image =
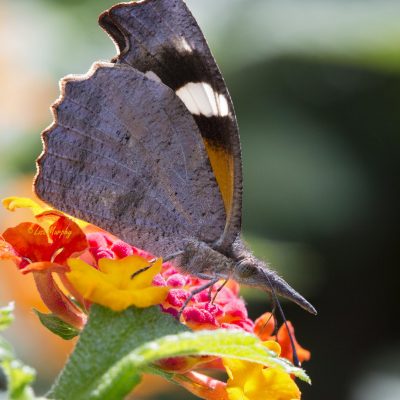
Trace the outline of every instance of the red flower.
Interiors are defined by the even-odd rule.
[[[22,223],[15,227],[7,229],[3,234],[3,239],[7,244],[14,257],[18,263],[19,268],[23,269],[28,264],[41,261],[46,261],[63,265],[71,255],[84,251],[87,247],[87,241],[84,232],[80,229],[76,223],[62,214],[50,211],[47,211],[35,217],[44,225],[27,222]],[[3,251],[0,257],[7,257],[7,252]],[[44,226],[50,224],[49,228],[46,230]]]
[[[54,210],[43,211],[36,203],[26,199],[10,198],[3,203],[10,210],[22,207],[29,207],[33,210],[37,223],[22,223],[15,227],[7,229],[0,238],[0,259],[12,259],[24,274],[32,272],[39,292],[44,302],[52,313],[77,328],[82,328],[86,321],[86,316],[57,285],[53,278],[54,273],[58,274],[67,290],[81,305],[84,309],[90,307],[90,296],[85,297],[87,292],[93,294],[93,290],[82,291],[78,292],[76,288],[85,280],[93,284],[90,276],[97,275],[102,272],[113,273],[112,265],[123,265],[130,256],[138,256],[142,258],[141,268],[155,258],[151,255],[134,247],[95,227]],[[164,295],[158,302],[164,300],[160,306],[162,310],[176,317],[180,315],[180,321],[193,330],[216,329],[237,329],[256,334],[263,341],[276,346],[280,345],[281,356],[293,362],[293,353],[289,334],[285,325],[281,325],[275,337],[275,320],[270,313],[265,313],[254,322],[248,316],[244,300],[239,295],[239,285],[232,281],[226,283],[222,281],[192,297],[191,293],[201,287],[207,282],[195,277],[183,274],[170,263],[164,263],[161,269],[159,261],[158,267],[150,277],[147,283],[151,290],[163,291]],[[196,372],[196,368],[225,369],[220,358],[204,356],[197,357],[176,357],[158,361],[158,366],[168,371],[174,372],[174,380],[198,396],[207,399],[220,399],[237,398],[251,383],[253,378],[236,373],[232,375],[234,368],[230,366],[231,376],[229,385]],[[301,347],[296,340],[292,324],[288,320],[287,325],[294,342],[300,363],[310,359],[310,352]],[[141,282],[130,282],[129,277],[133,274],[125,267],[119,271],[127,276],[117,286],[125,291],[125,286],[134,286]],[[260,378],[255,382],[265,389],[266,375],[274,373],[261,366],[256,366]],[[78,271],[82,276],[76,279],[74,286],[68,279],[74,272],[72,265],[86,266]],[[243,380],[243,388],[232,380],[234,375]],[[107,272],[102,271],[101,265],[106,267]],[[111,262],[107,260],[99,261],[104,258],[115,260]],[[242,371],[247,371],[249,367],[245,365]],[[99,289],[98,285],[94,284],[95,291]]]
[[[73,326],[80,328],[85,324],[86,317],[78,307],[67,297],[54,280],[52,273],[57,273],[68,289],[69,283],[65,278],[65,272],[69,270],[65,263],[68,258],[74,254],[81,253],[87,248],[86,236],[76,223],[61,213],[54,211],[45,211],[35,216],[39,223],[24,222],[13,228],[7,229],[0,238],[0,259],[12,259],[24,274],[31,272],[33,273],[36,285],[42,299],[51,312]]]
[[[194,330],[205,329],[216,329],[220,328],[235,329],[242,329],[248,332],[252,332],[254,323],[248,318],[246,307],[243,299],[238,296],[239,287],[236,282],[229,282],[217,293],[218,288],[225,282],[221,281],[212,288],[204,290],[192,297],[182,313],[181,321]],[[168,286],[171,288],[168,296],[162,306],[164,311],[176,316],[193,291],[208,282],[188,275],[183,275],[178,269],[169,263],[165,263],[161,274],[155,278],[155,283],[161,286]]]

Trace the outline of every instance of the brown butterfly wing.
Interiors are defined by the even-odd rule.
[[[236,119],[231,99],[221,74],[202,33],[196,21],[182,0],[146,0],[139,2],[133,2],[116,5],[101,15],[99,23],[114,40],[119,50],[119,55],[112,61],[130,65],[143,72],[152,71],[168,86],[177,93],[193,115],[204,141],[213,171],[223,198],[227,218],[224,232],[218,240],[217,246],[222,250],[229,250],[241,227],[242,176],[240,142]]]
[[[155,255],[166,256],[182,249],[183,239],[194,238],[213,244],[223,234],[226,218],[223,202],[198,128],[192,116],[170,88],[148,77],[129,66],[97,63],[86,76],[65,78],[61,83],[62,95],[53,107],[55,122],[43,135],[44,151],[38,161],[38,172],[35,182],[35,189],[38,196],[58,209],[99,226],[126,241]]]

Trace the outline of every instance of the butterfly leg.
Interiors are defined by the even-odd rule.
[[[150,264],[147,266],[142,268],[131,275],[131,279],[143,272],[144,272],[151,268],[157,260],[159,258],[155,258],[149,261]],[[167,262],[177,257],[182,254],[183,254],[183,251],[179,251],[168,256],[163,259],[163,263],[166,262]]]
[[[210,281],[214,279],[215,277],[215,276],[204,274],[206,273],[197,273],[196,276],[201,279]],[[212,284],[209,288],[209,298],[211,302],[211,292],[213,287]]]
[[[210,280],[210,281],[199,287],[191,292],[189,296],[184,303],[181,308],[177,315],[178,319],[179,320],[184,310],[195,295],[201,292],[206,289],[210,288],[211,287],[221,279],[217,277],[215,277]]]
[[[228,277],[223,283],[216,291],[216,292],[211,301],[211,303],[212,305],[215,301],[217,297],[220,292],[225,286],[228,283],[229,279]],[[211,293],[211,286],[210,288],[210,295]]]
[[[203,280],[212,280],[216,277],[215,276],[206,274],[204,273],[196,273],[195,276]]]
[[[155,258],[149,261],[150,264],[147,266],[142,268],[135,272],[131,275],[131,279],[134,279],[135,277],[143,272],[144,272],[151,268],[157,260],[157,258]]]
[[[177,252],[176,252],[168,256],[163,259],[163,262],[167,262],[170,261],[175,258],[185,253],[183,252],[185,251],[179,251]]]

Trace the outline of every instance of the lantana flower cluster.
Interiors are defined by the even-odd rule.
[[[239,286],[235,281],[221,282],[191,297],[191,293],[207,282],[182,273],[178,268],[126,243],[94,226],[24,198],[9,198],[2,201],[5,208],[13,212],[18,208],[31,208],[37,222],[24,222],[5,231],[0,237],[0,259],[13,261],[23,274],[32,273],[41,298],[52,314],[80,331],[84,327],[91,304],[100,304],[115,311],[121,311],[130,306],[147,307],[158,305],[163,312],[171,314],[192,330],[237,329],[257,335],[268,349],[293,362],[293,352],[288,329],[294,341],[299,362],[309,360],[311,354],[299,345],[295,339],[293,327],[290,322],[276,330],[275,321],[270,313],[265,313],[255,321],[249,318],[244,301],[239,295]],[[300,399],[301,393],[291,376],[281,371],[244,361],[203,356],[199,357],[177,357],[158,361],[158,366],[175,374],[174,380],[199,397],[206,399],[249,400],[264,399]],[[223,370],[229,375],[226,383],[197,372],[199,368]]]

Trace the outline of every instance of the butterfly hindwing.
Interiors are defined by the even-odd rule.
[[[35,182],[35,189],[39,197],[61,210],[97,225],[126,241],[157,255],[166,256],[182,249],[183,239],[196,238],[213,244],[223,233],[226,219],[223,202],[199,131],[193,118],[171,89],[162,83],[150,78],[129,66],[101,63],[96,63],[87,76],[73,76],[62,80],[62,95],[53,107],[55,122],[43,135],[44,151],[38,161],[38,172]]]
[[[240,230],[241,220],[241,203],[242,179],[240,142],[235,115],[231,99],[221,74],[202,33],[196,21],[182,0],[145,0],[116,5],[101,15],[99,23],[114,40],[119,50],[119,54],[113,61],[123,64],[128,64],[145,73],[150,71],[175,92],[193,116],[203,138],[211,165],[223,198],[227,218],[224,232],[217,242],[221,250],[228,249]]]
[[[256,259],[240,240],[242,175],[239,135],[232,103],[224,82],[200,29],[183,0],[144,0],[118,4],[100,16],[100,24],[114,40],[120,52],[110,63],[95,63],[87,75],[67,77],[61,81],[61,97],[53,106],[54,123],[42,134],[44,149],[37,162],[38,171],[34,184],[36,193],[42,200],[67,213],[95,224],[125,241],[158,256],[166,257],[181,254],[180,264],[184,272],[203,278],[227,278],[271,292],[275,301],[277,294],[287,297],[315,315],[315,309],[262,261]]]

